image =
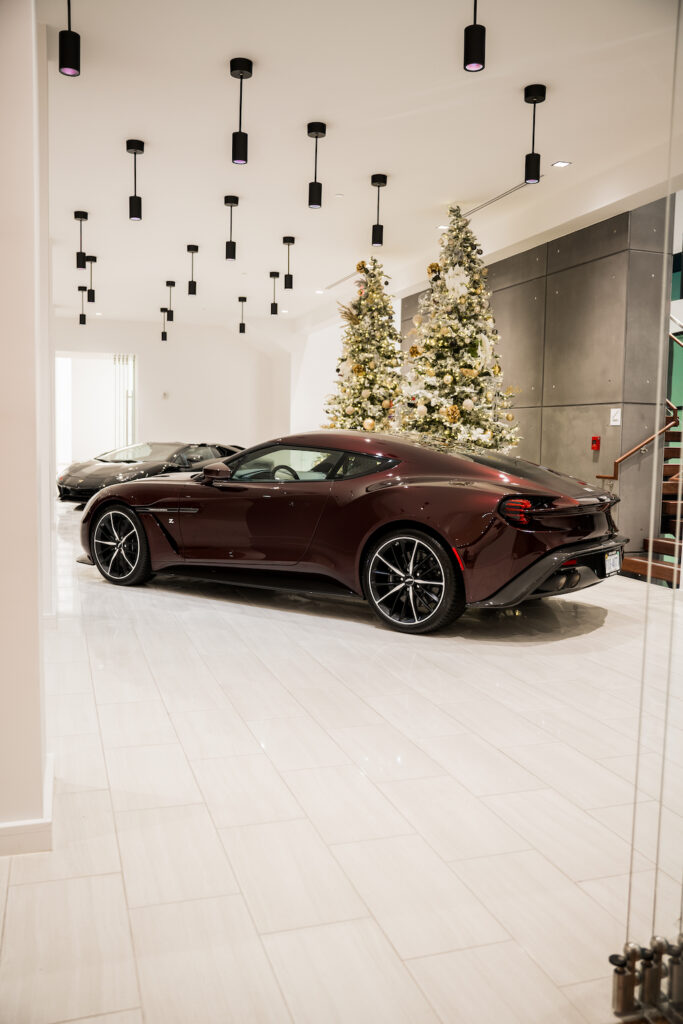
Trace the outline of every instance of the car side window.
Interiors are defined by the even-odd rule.
[[[348,479],[378,472],[396,465],[396,460],[381,456],[376,456],[364,453],[346,452],[335,473],[335,479]]]
[[[342,452],[326,450],[278,446],[274,446],[255,452],[236,462],[232,479],[240,480],[281,482],[302,481],[319,481],[330,479],[342,456]]]

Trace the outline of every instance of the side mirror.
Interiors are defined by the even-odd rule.
[[[204,467],[203,472],[204,479],[206,483],[211,484],[218,482],[230,480],[232,476],[232,469],[228,466],[221,462],[215,462]]]

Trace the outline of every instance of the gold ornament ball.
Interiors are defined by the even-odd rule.
[[[391,407],[391,403],[389,400],[385,399],[382,403],[382,408],[386,410],[390,408]]]
[[[446,374],[443,379],[444,380],[444,384],[449,385],[453,382],[453,378],[451,374]]]
[[[365,400],[366,400],[370,397],[371,393],[372,392],[368,389],[364,389],[361,393],[361,397]]]
[[[497,376],[501,374],[501,370],[500,366],[498,364],[494,365],[492,370],[493,374]]]
[[[485,393],[485,397],[487,402],[491,402],[493,401],[494,395],[492,391],[488,391]]]
[[[354,411],[354,410],[352,406],[348,406],[347,408],[346,406],[345,413],[348,415],[352,415]]]
[[[515,419],[514,414],[510,413],[506,413],[506,420],[510,422],[511,422]]]
[[[374,361],[371,361],[369,364],[369,368],[373,371],[376,367],[376,365]]]
[[[474,409],[474,403],[472,399],[468,398],[463,401],[462,406],[465,411],[470,412]]]
[[[372,417],[367,417],[363,422],[363,426],[364,430],[368,431],[372,431],[375,426],[375,421]]]

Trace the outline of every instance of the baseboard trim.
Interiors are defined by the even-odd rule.
[[[54,773],[54,754],[47,754],[45,761],[43,796],[44,817],[37,819],[0,822],[0,856],[6,855],[48,851],[52,849],[52,832]]]

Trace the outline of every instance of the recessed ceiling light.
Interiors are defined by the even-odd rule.
[[[287,314],[288,312],[288,310],[287,309],[283,309],[281,312],[284,314]]]
[[[316,294],[323,294],[324,292],[324,290],[320,289],[315,291]]]
[[[563,168],[571,165],[571,161],[568,161],[560,160],[555,162],[551,165],[554,167]]]
[[[344,198],[344,194],[342,193],[336,193],[335,196],[336,199]]]
[[[437,226],[437,229],[442,230],[447,230],[449,225],[441,224]]]
[[[102,313],[100,312],[96,312],[95,314],[96,316],[101,317],[102,315]]]

